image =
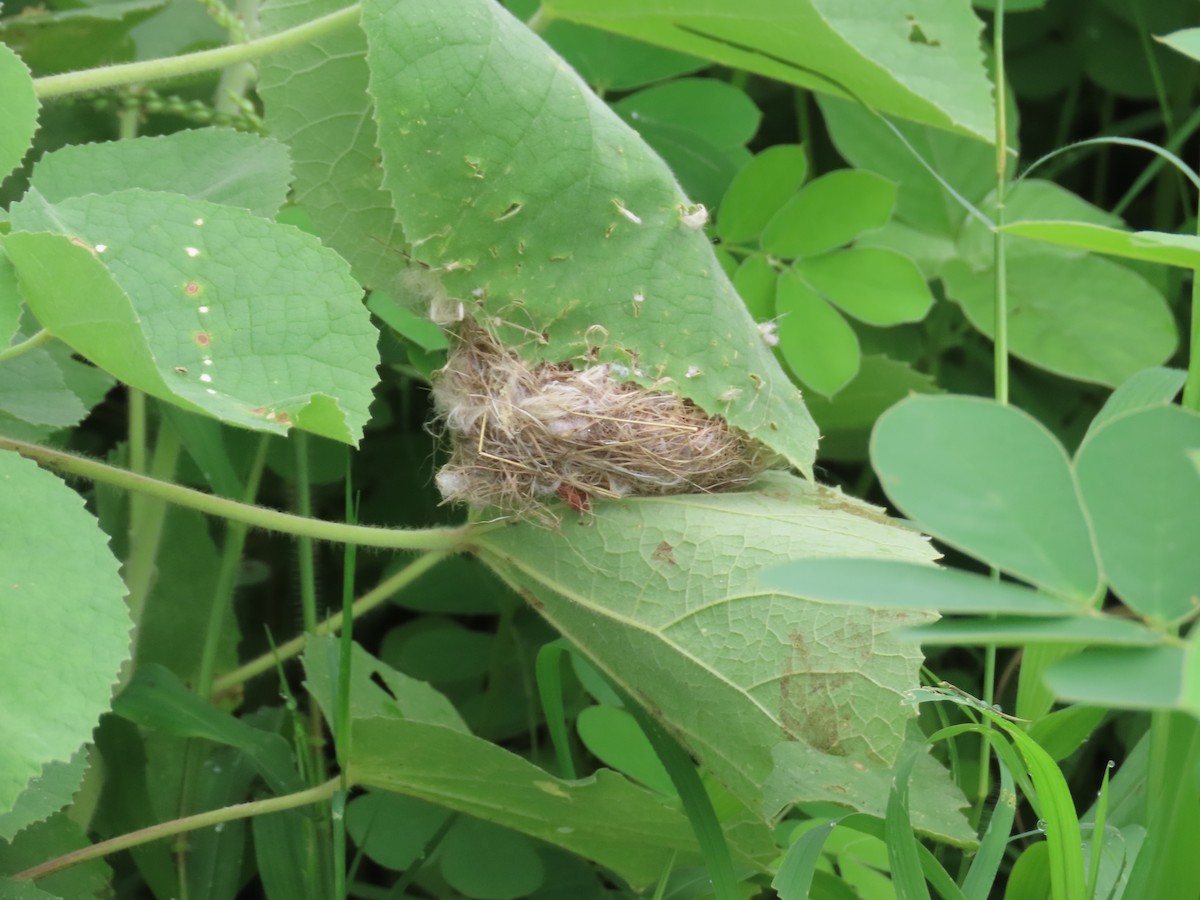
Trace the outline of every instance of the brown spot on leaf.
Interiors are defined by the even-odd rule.
[[[195,296],[199,295],[202,291],[201,285],[198,282],[190,281],[185,284],[184,289],[186,295]]]
[[[674,556],[674,546],[665,540],[659,543],[651,555],[652,560],[658,562],[663,562],[676,567],[678,564]]]
[[[196,344],[202,347],[208,347],[211,343],[211,337],[208,332],[200,331],[195,334],[194,337]]]

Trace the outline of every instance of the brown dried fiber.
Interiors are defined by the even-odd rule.
[[[433,391],[437,411],[452,444],[451,458],[435,478],[444,500],[542,516],[546,499],[558,495],[577,509],[585,508],[589,499],[727,490],[746,484],[774,461],[774,455],[752,438],[669,391],[651,390],[618,380],[607,363],[576,369],[567,363],[530,366],[514,352],[498,344],[483,328],[469,319],[460,324],[458,337],[445,367],[435,377]]]

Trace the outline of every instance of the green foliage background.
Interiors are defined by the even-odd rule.
[[[5,6],[0,30],[0,276],[0,896],[27,897],[864,897],[1151,897],[1200,895],[1193,848],[1200,835],[1200,555],[1200,328],[1189,273],[1200,265],[1194,156],[1200,31],[1186,2],[1023,0],[994,15],[991,2],[638,0],[369,0],[353,8],[319,0]],[[445,358],[459,309],[531,362],[605,363],[642,385],[675,391],[759,438],[789,465],[738,493],[600,501],[584,518],[555,503],[556,525],[439,507],[431,476],[445,450],[429,433],[428,383]],[[70,867],[40,864],[111,838]]]

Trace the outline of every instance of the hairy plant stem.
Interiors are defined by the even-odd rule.
[[[361,12],[360,4],[353,5],[277,33],[241,43],[179,56],[116,65],[54,75],[35,79],[34,85],[37,96],[43,100],[79,93],[166,79],[184,77],[221,69],[307,43],[320,35],[347,27],[357,22]]]
[[[0,449],[8,449],[62,472],[155,497],[208,514],[275,532],[335,542],[398,550],[438,551],[452,553],[466,550],[476,536],[501,524],[496,522],[464,526],[406,530],[352,525],[306,518],[262,507],[242,503],[134,473],[93,460],[22,441],[0,436]]]
[[[360,597],[351,607],[351,619],[357,619],[383,602],[444,560],[450,554],[443,552],[431,552],[421,556]],[[308,641],[309,634],[302,634],[228,673],[215,679],[213,683],[213,695],[218,696],[234,689],[254,677],[274,668],[277,663],[293,658],[302,652]],[[339,612],[322,621],[313,629],[312,634],[321,635],[334,633],[341,629],[345,613]]]
[[[19,880],[39,879],[78,864],[147,843],[151,841],[235,820],[287,810],[322,802],[330,798],[339,787],[336,778],[315,787],[288,795],[234,805],[162,823],[122,835],[61,856],[20,872],[10,877]]]

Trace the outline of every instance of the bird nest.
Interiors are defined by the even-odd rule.
[[[469,318],[461,323],[446,366],[435,375],[433,394],[440,420],[451,441],[451,457],[435,478],[445,502],[462,502],[477,508],[490,507],[547,519],[546,502],[556,496],[580,513],[589,509],[591,499],[720,491],[744,486],[775,461],[775,456],[753,438],[669,390],[648,389],[617,378],[610,363],[597,363],[578,369],[568,363],[528,364]]]

